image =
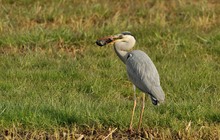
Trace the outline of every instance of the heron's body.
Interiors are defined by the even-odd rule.
[[[148,55],[142,51],[138,50],[134,50],[134,51],[128,53],[128,56],[126,62],[126,67],[128,76],[132,83],[138,88],[145,93],[148,93],[150,96],[154,105],[157,105],[157,102],[163,102],[164,98],[164,93],[160,85],[160,82],[159,75],[155,66]]]
[[[114,43],[114,49],[117,55],[122,61],[126,66],[128,76],[131,81],[131,82],[135,85],[133,86],[138,88],[145,93],[149,94],[153,104],[156,105],[165,101],[165,95],[160,85],[160,80],[158,72],[154,64],[148,55],[142,51],[138,50],[131,51],[128,51],[134,47],[136,41],[134,37],[132,36],[130,32],[123,32],[123,33],[113,36],[106,37],[101,39],[97,40],[97,45],[102,46],[103,46],[109,43]],[[134,104],[130,125],[130,129],[132,129],[132,123],[135,109],[136,105],[136,98],[135,87],[134,89]],[[138,128],[140,129],[144,108],[144,100],[145,96],[143,96],[143,100],[142,109],[139,121]]]

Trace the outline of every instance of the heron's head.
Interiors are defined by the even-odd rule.
[[[131,33],[132,32],[126,31],[124,32],[123,32],[119,34],[105,37],[101,38],[96,41],[96,44],[100,46],[104,46],[108,44],[116,44],[121,42],[128,43],[130,47],[131,46],[133,47],[136,41],[134,37]]]

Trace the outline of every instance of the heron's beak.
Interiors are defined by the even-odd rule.
[[[115,36],[109,36],[101,38],[96,41],[96,44],[100,46],[104,46],[108,44],[112,44],[117,40],[122,38],[118,35],[113,35]]]

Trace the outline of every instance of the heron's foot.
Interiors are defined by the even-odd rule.
[[[132,127],[128,127],[130,128],[126,131],[130,134],[134,133],[134,131]]]
[[[142,132],[143,128],[139,127],[138,128],[138,133]]]
[[[137,138],[142,137],[143,133],[143,128],[139,130],[142,130],[140,131],[136,129],[132,129],[130,128],[126,131],[128,135],[128,136],[132,138]]]
[[[130,130],[134,129],[132,127],[132,122],[129,127],[129,131]]]

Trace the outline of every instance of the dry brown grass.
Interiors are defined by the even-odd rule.
[[[160,128],[148,129],[143,129],[139,132],[134,132],[136,131],[131,132],[129,131],[119,130],[116,128],[96,129],[98,128],[79,128],[75,127],[69,128],[70,127],[61,128],[53,130],[46,131],[44,130],[32,130],[34,131],[26,130],[22,129],[24,128],[15,127],[8,129],[1,130],[0,139],[4,139],[8,140],[13,139],[19,140],[28,139],[43,139],[58,140],[75,139],[79,140],[84,139],[101,139],[99,140],[108,139],[108,140],[115,139],[125,139],[157,139],[162,140],[179,139],[183,140],[184,139],[196,140],[201,139],[212,140],[216,139],[216,140],[220,138],[220,126],[201,126],[197,131],[193,130],[192,132],[191,127],[191,123],[187,123],[185,129],[177,131],[173,131],[169,129]]]
[[[3,11],[2,9],[1,15],[3,18],[0,24],[0,32],[5,32],[24,31],[33,29],[37,27],[47,28],[51,29],[58,28],[64,26],[70,27],[73,31],[80,32],[78,30],[89,31],[93,28],[101,27],[105,26],[109,26],[113,27],[117,25],[122,26],[129,23],[133,26],[138,26],[138,24],[158,24],[164,26],[171,22],[175,22],[176,19],[181,18],[188,24],[187,20],[190,19],[190,23],[195,27],[202,27],[207,28],[218,25],[220,21],[219,18],[219,14],[212,10],[216,9],[220,6],[220,2],[216,1],[200,1],[195,0],[193,1],[187,0],[171,1],[173,0],[165,1],[141,1],[135,2],[127,0],[122,2],[114,1],[108,1],[92,0],[85,3],[79,2],[81,1],[68,2],[72,8],[69,8],[73,11],[66,11],[66,1],[62,1],[58,3],[52,3],[49,1],[43,3],[39,2],[35,2],[31,3],[26,6],[23,5],[18,2],[12,2],[12,4],[5,3],[4,1],[1,1]],[[185,7],[200,8],[200,15],[193,15],[196,14],[191,11],[187,12],[188,9],[184,9]],[[178,12],[182,10],[185,14]]]

